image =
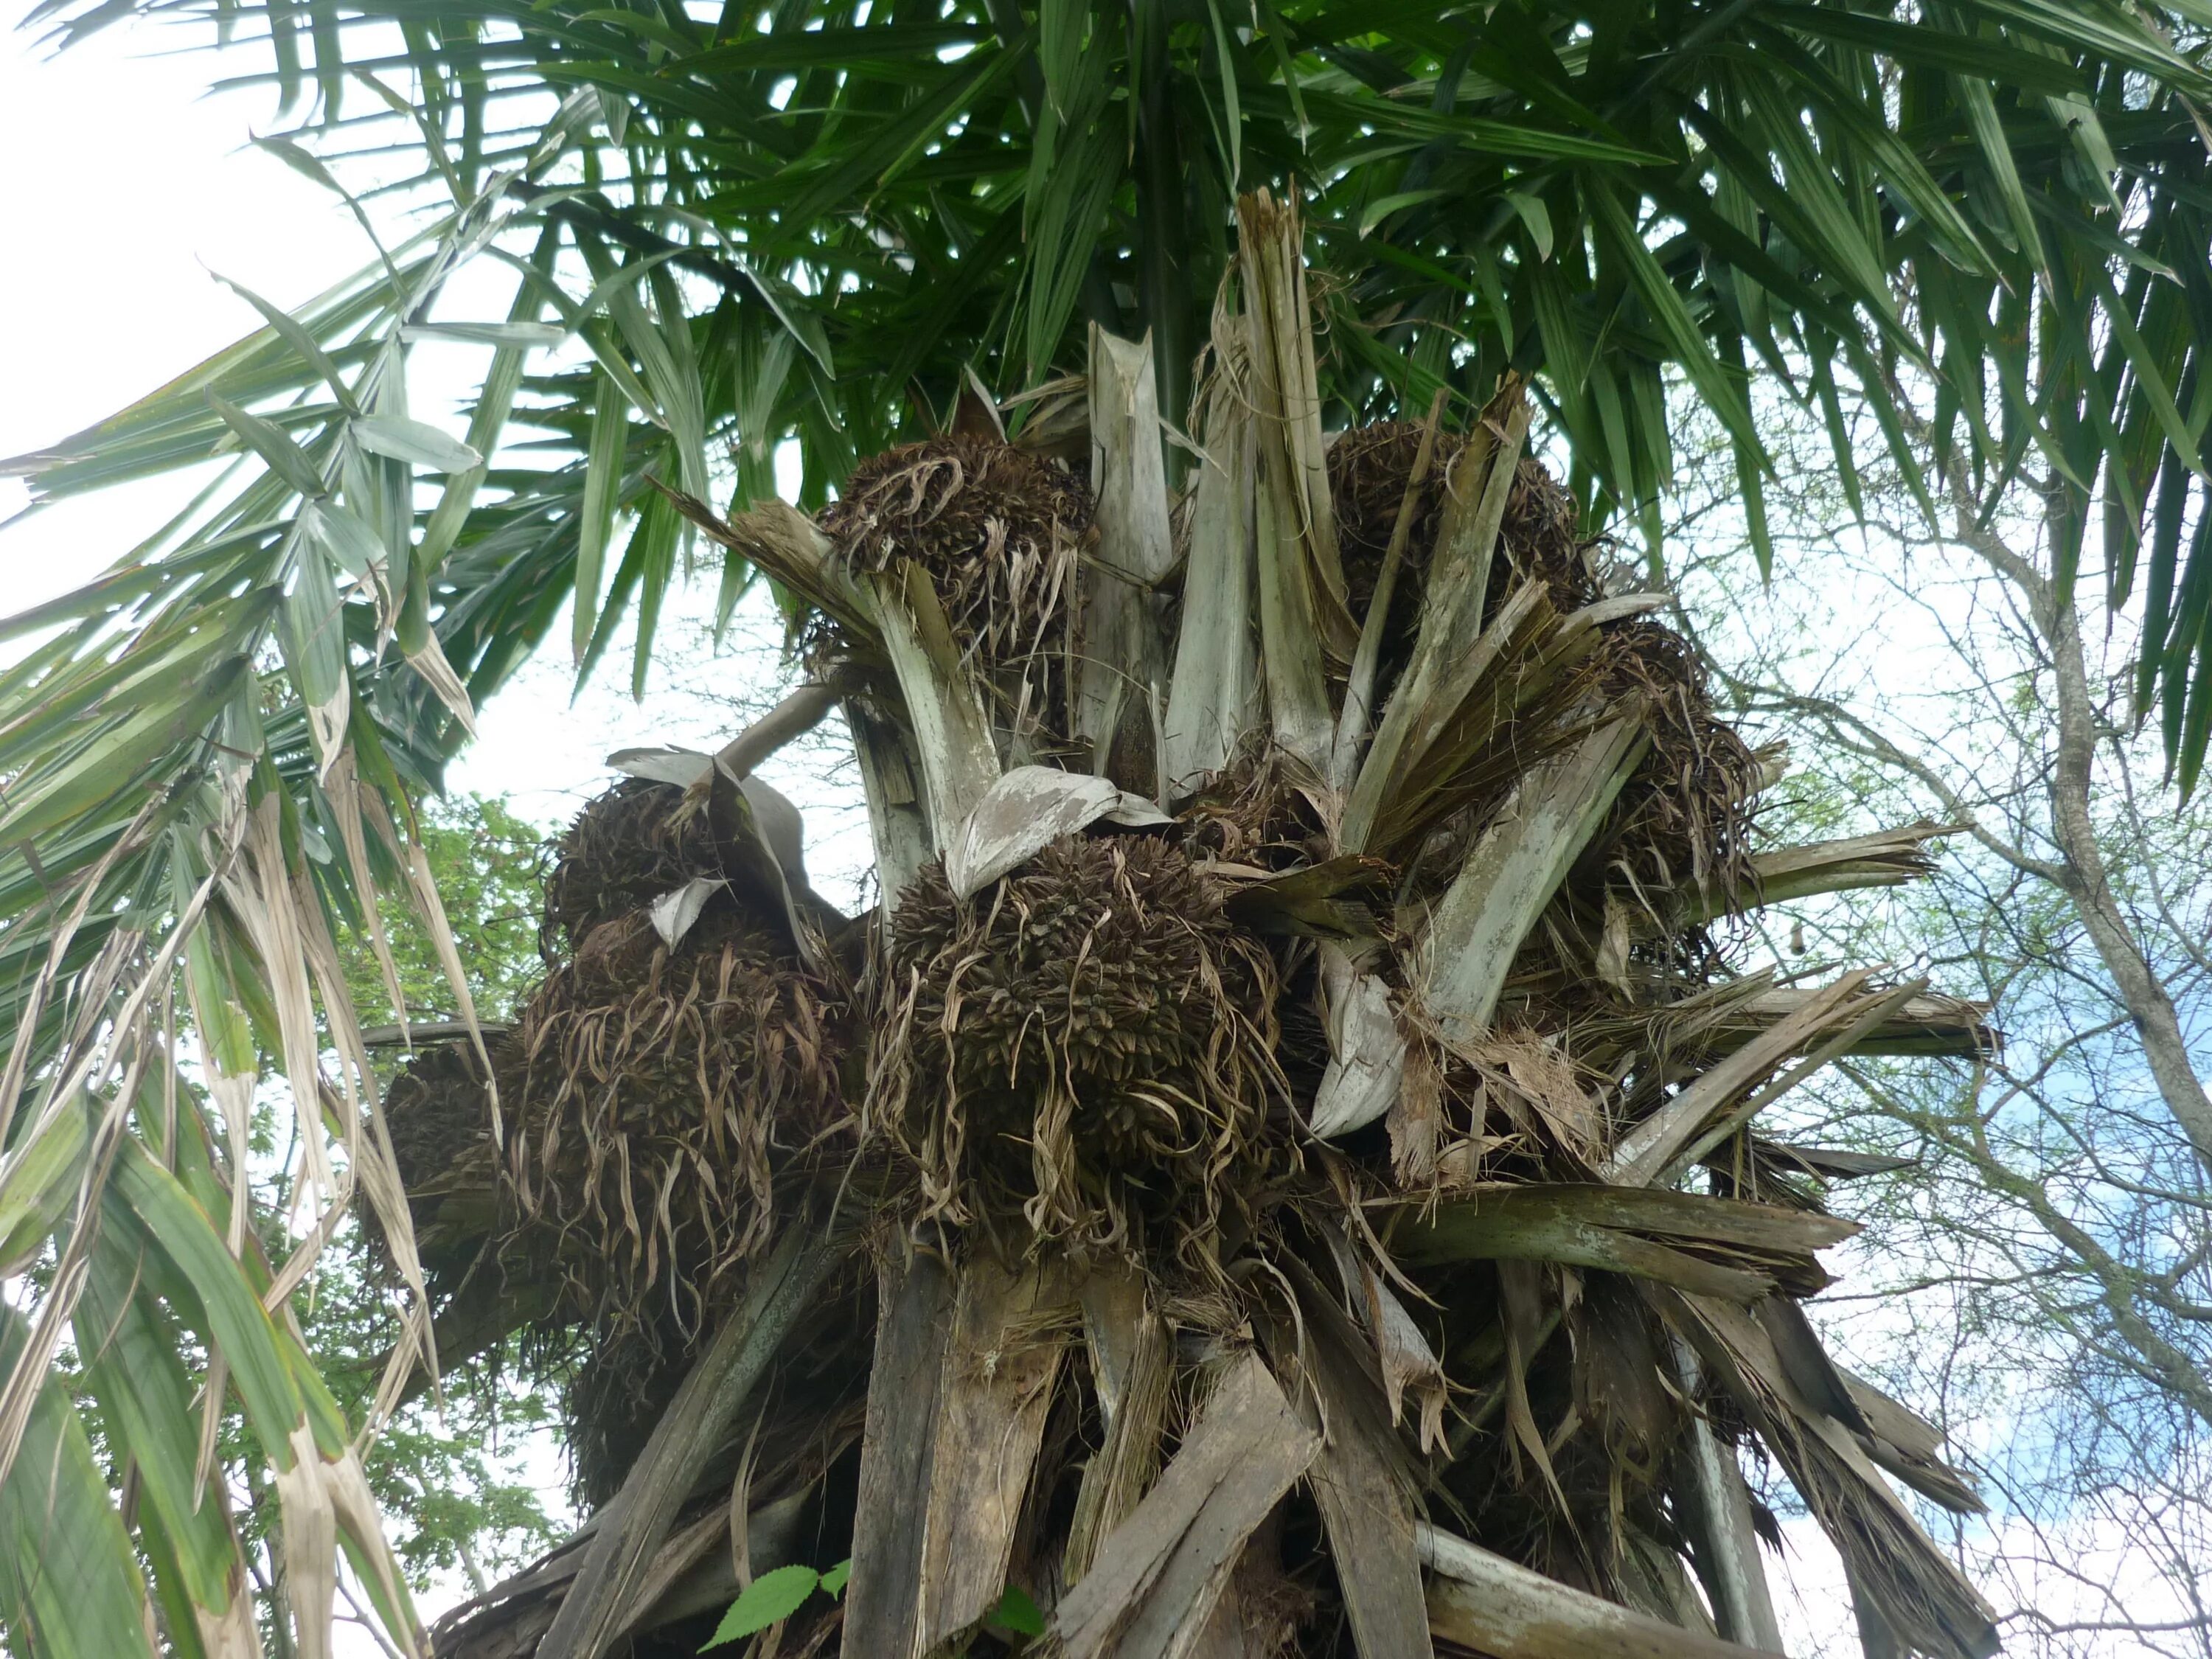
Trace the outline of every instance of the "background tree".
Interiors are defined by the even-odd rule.
[[[2156,738],[2143,729],[2133,617],[2100,630],[2081,598],[2059,602],[2049,577],[2062,494],[2033,477],[1983,493],[1929,459],[1948,511],[1934,524],[1893,467],[1865,467],[1857,521],[1819,434],[1807,431],[1782,471],[1785,557],[1815,556],[1823,580],[1755,591],[1728,556],[1735,513],[1723,434],[1708,426],[1707,460],[1682,542],[1705,550],[1682,570],[1687,599],[1735,706],[1807,762],[1771,804],[1770,831],[1790,837],[1857,833],[1921,814],[1959,827],[1933,879],[1877,907],[1825,902],[1769,910],[1752,949],[1798,969],[1834,956],[1914,962],[1955,993],[1988,1000],[2007,1040],[2002,1054],[1948,1067],[1852,1061],[1792,1103],[1795,1133],[1905,1162],[1883,1181],[1855,1183],[1844,1207],[1869,1224],[1862,1283],[1827,1298],[1825,1324],[1859,1364],[1950,1425],[1999,1510],[1996,1523],[1960,1535],[1964,1554],[2030,1609],[2012,1638],[2033,1652],[2204,1653],[2204,1467],[2212,1352],[2204,1341],[2208,1209],[2193,1114],[2202,1110],[2204,988],[2202,810],[2160,799]]]
[[[2202,610],[2173,585],[2201,393],[2190,367],[2203,270],[2189,15],[1991,5],[1911,18],[1825,6],[1377,19],[1368,7],[1193,14],[733,15],[256,13],[288,104],[313,88],[317,127],[271,143],[309,173],[358,185],[415,183],[443,210],[368,270],[99,428],[20,463],[47,496],[205,460],[252,459],[96,585],[10,624],[29,644],[0,684],[9,850],[0,869],[10,1048],[0,1112],[26,1249],[111,1201],[194,1288],[161,1310],[222,1352],[292,1513],[331,1516],[356,1539],[398,1628],[408,1622],[364,1518],[343,1424],[281,1314],[287,1283],[255,1264],[222,1280],[204,1230],[235,1255],[251,1231],[219,1168],[245,1169],[245,1104],[263,1052],[279,1057],[305,1114],[301,1188],[341,1209],[355,1181],[387,1223],[427,1341],[398,1193],[384,1164],[332,935],[400,890],[446,932],[410,813],[488,696],[569,604],[579,665],[596,663],[634,607],[639,677],[689,532],[659,481],[703,497],[713,443],[734,445],[740,497],[757,498],[775,444],[799,439],[811,503],[882,441],[946,407],[971,363],[1004,389],[1072,362],[1077,317],[1152,332],[1170,412],[1228,240],[1233,188],[1296,173],[1346,283],[1331,294],[1330,407],[1370,414],[1447,383],[1473,408],[1509,362],[1529,370],[1574,447],[1577,490],[1600,514],[1647,507],[1670,473],[1662,370],[1676,364],[1728,422],[1755,526],[1759,467],[1747,365],[1762,359],[1821,404],[1840,371],[1881,401],[1890,361],[1923,364],[1972,410],[1994,362],[2006,419],[1966,423],[1976,464],[2004,471],[2033,451],[2065,482],[2076,525],[2099,499],[2124,531],[2147,520],[2155,672],[2187,781]],[[61,1239],[56,1287],[12,1352],[0,1445],[34,1421],[76,1469],[72,1418],[46,1370],[88,1269]],[[188,1502],[195,1437],[163,1382],[162,1511],[195,1528],[195,1604],[234,1617],[228,1522]],[[407,412],[405,353],[440,337],[489,343],[493,357],[465,446]],[[181,968],[218,1111],[188,1121],[143,1097],[179,1059],[161,1013]],[[504,258],[522,277],[506,321],[440,317],[435,299],[463,261]],[[88,1561],[121,1562],[112,1510],[88,1490],[73,1515]],[[551,434],[568,462],[498,448],[515,416]],[[392,131],[354,125],[347,99],[399,133],[398,179],[363,171]],[[338,1081],[316,1072],[318,1003],[344,1058]],[[64,37],[131,13],[42,11]],[[1907,326],[1888,297],[1899,270],[1929,300]],[[532,382],[527,354],[572,338],[575,350]],[[471,1010],[457,953],[443,951],[465,1024]],[[434,501],[415,499],[416,467],[447,477]],[[2059,538],[2056,580],[2071,580],[2072,531]],[[329,1164],[321,1119],[350,1154]]]
[[[419,1395],[380,1431],[364,1462],[371,1488],[397,1528],[397,1557],[418,1594],[442,1577],[481,1594],[500,1573],[554,1541],[557,1516],[548,1514],[536,1456],[552,1411],[544,1394],[525,1381],[511,1346],[482,1354],[467,1370],[445,1378],[441,1400]],[[457,794],[432,804],[422,817],[422,847],[449,913],[481,1018],[489,1024],[507,1023],[543,969],[537,928],[546,833],[493,798]],[[357,1224],[343,1231],[301,1316],[308,1342],[350,1418],[368,1419],[385,1358],[398,1332],[390,1305],[388,1279]],[[434,943],[415,919],[401,912],[390,919],[389,944],[412,1034],[452,1022],[450,992]],[[357,1006],[374,1006],[384,988],[379,965],[363,940],[349,939],[341,954]],[[378,1032],[379,1078],[386,1084],[407,1052],[401,1031]]]

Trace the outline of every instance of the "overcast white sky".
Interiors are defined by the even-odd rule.
[[[200,97],[211,64],[205,56],[149,58],[158,42],[143,33],[112,35],[57,59],[18,32],[0,40],[0,145],[12,160],[9,190],[11,245],[0,262],[0,453],[14,456],[77,430],[172,377],[255,325],[250,307],[206,275],[211,266],[272,295],[307,296],[357,264],[360,246],[332,202],[272,158],[248,149],[253,100]],[[7,610],[39,599],[89,574],[128,545],[133,530],[151,525],[165,496],[142,491],[42,515],[0,538]],[[19,480],[0,481],[0,514],[25,501]]]

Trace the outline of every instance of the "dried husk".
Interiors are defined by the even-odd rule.
[[[1068,836],[965,902],[956,900],[934,863],[901,899],[880,977],[868,1118],[912,1162],[925,1213],[1083,1254],[1119,1256],[1198,1279],[1217,1275],[1216,1245],[1224,1228],[1250,1231],[1266,1188],[1296,1166],[1285,1086],[1274,1059],[1276,966],[1267,949],[1227,920],[1220,889],[1160,836]]]
[[[927,572],[957,637],[994,699],[994,722],[1030,760],[1069,748],[1070,625],[1079,592],[1079,554],[1093,518],[1090,490],[1079,474],[1034,452],[986,436],[945,435],[895,448],[858,465],[819,522],[848,570],[882,572],[910,559]],[[837,641],[827,635],[817,641],[817,650],[834,653]]]

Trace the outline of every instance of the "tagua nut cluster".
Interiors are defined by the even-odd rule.
[[[499,1306],[528,1364],[563,1385],[579,1492],[594,1504],[667,1473],[665,1436],[740,1334],[765,1355],[739,1413],[701,1433],[637,1650],[678,1652],[700,1635],[678,1541],[746,1515],[750,1565],[851,1559],[849,1592],[790,1613],[786,1650],[858,1654],[1184,1652],[1206,1631],[1237,1655],[1515,1653],[1514,1607],[1687,1659],[1756,1621],[1716,1561],[1774,1519],[1735,1474],[1737,1447],[1771,1461],[1823,1525],[1901,1641],[1943,1659],[1990,1650],[1990,1614],[1888,1483],[1964,1512],[1979,1506],[1929,1427],[1828,1361],[1802,1304],[1830,1281],[1817,1253],[1852,1232],[1823,1202],[1853,1160],[1768,1137],[1757,1115],[1837,1054],[1975,1054],[1994,1042],[1977,1007],[1861,971],[1810,987],[1735,965],[1728,918],[1771,899],[1898,883],[1926,870],[1929,825],[1808,848],[1762,848],[1756,803],[1778,768],[1717,714],[1693,653],[1579,529],[1573,500],[1527,449],[1530,409],[1513,383],[1480,408],[1326,433],[1299,390],[1312,365],[1301,269],[1249,222],[1243,307],[1219,319],[1188,431],[1196,459],[1170,489],[1142,347],[1096,341],[1087,386],[1021,404],[1037,430],[1006,433],[995,408],[863,463],[818,520],[769,502],[726,522],[695,501],[684,510],[790,597],[797,655],[852,731],[875,841],[881,903],[848,919],[814,895],[771,791],[711,757],[662,756],[586,808],[550,860],[542,984],[481,1063],[427,1049],[392,1087],[389,1121],[435,1295]],[[550,1566],[507,1583],[440,1629],[442,1655],[523,1653],[568,1592]],[[1005,1623],[1011,1585],[1045,1634]]]

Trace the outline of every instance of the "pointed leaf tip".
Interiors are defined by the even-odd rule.
[[[775,1569],[759,1577],[733,1601],[702,1651],[756,1633],[797,1612],[823,1583],[823,1575],[811,1567],[795,1564]]]
[[[356,418],[350,428],[360,445],[373,453],[422,466],[430,471],[451,473],[468,471],[483,463],[478,451],[432,425],[402,416],[370,416]]]

